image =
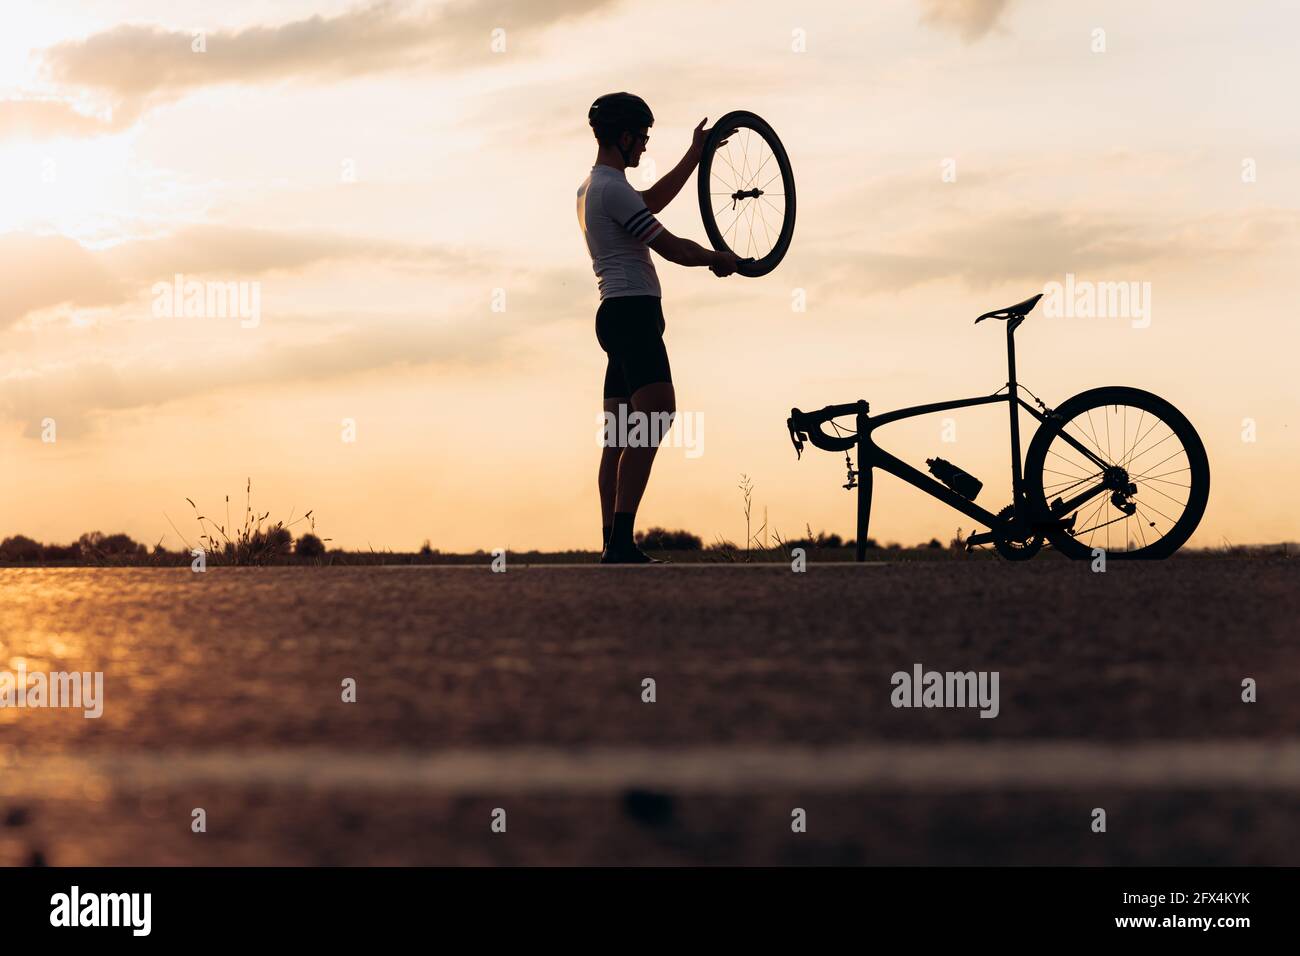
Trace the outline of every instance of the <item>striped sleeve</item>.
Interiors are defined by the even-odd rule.
[[[634,238],[645,243],[653,241],[663,230],[662,226],[649,211],[639,193],[627,181],[612,183],[604,191],[605,206],[607,214]]]

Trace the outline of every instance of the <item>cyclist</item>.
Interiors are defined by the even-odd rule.
[[[642,193],[628,183],[624,169],[638,165],[655,118],[643,98],[621,91],[598,97],[587,114],[599,148],[590,174],[577,191],[577,215],[597,279],[600,302],[595,321],[597,340],[608,357],[603,390],[605,412],[625,421],[626,405],[652,423],[670,421],[675,412],[675,395],[663,335],[665,327],[659,282],[648,249],[681,266],[708,266],[715,275],[725,278],[737,269],[737,257],[729,252],[717,252],[671,234],[654,217],[677,195],[698,164],[706,136],[703,120],[694,130],[691,147],[676,167]],[[635,516],[651,471],[659,436],[650,431],[650,441],[621,446],[607,434],[599,465],[598,482],[602,513],[602,564],[658,563],[635,546],[633,531]]]

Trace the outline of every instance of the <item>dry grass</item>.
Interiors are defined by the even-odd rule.
[[[312,509],[296,520],[291,512],[287,520],[269,522],[270,512],[257,513],[251,504],[251,477],[246,483],[246,502],[242,523],[235,527],[230,516],[230,497],[225,495],[226,511],[226,522],[222,524],[202,513],[192,499],[186,498],[193,510],[200,529],[197,548],[190,543],[173,523],[173,528],[190,551],[201,550],[212,560],[233,566],[262,566],[280,562],[290,554],[294,542],[291,528],[304,522],[308,523],[307,534],[315,535],[315,525]]]

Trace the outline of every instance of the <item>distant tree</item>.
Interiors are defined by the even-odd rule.
[[[78,540],[78,544],[82,553],[88,555],[99,552],[99,547],[105,536],[100,531],[93,531],[91,532],[83,533]]]
[[[697,551],[703,549],[703,542],[699,537],[685,530],[676,530],[672,531],[657,527],[653,527],[643,532],[638,532],[635,536],[635,541],[640,547],[655,550],[674,550]]]
[[[323,542],[319,537],[311,533],[305,533],[297,540],[295,552],[298,557],[307,558],[318,558],[324,555],[325,549]]]
[[[136,542],[124,533],[116,533],[102,538],[99,548],[101,553],[106,556],[117,557],[127,557],[147,554],[147,547],[143,544]]]
[[[945,546],[936,538],[932,538],[926,547],[933,550],[942,550]]]
[[[865,548],[868,550],[878,549],[880,544],[874,539],[869,537],[866,539]],[[850,539],[844,542],[844,547],[849,548],[856,548],[856,539]]]
[[[42,557],[43,547],[39,542],[22,535],[14,535],[3,540],[0,544],[0,560],[11,562],[37,561]]]
[[[847,546],[851,546],[852,542],[845,542],[839,534],[820,531],[814,535],[809,527],[806,536],[799,539],[790,540],[785,542],[786,548],[801,547],[806,550],[837,549]]]
[[[140,556],[147,554],[146,546],[135,541],[124,533],[105,535],[98,531],[84,533],[79,539],[78,544],[82,556],[94,560],[112,559]]]

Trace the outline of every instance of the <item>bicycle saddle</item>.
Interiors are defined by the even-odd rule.
[[[1022,318],[1030,312],[1041,298],[1043,294],[1039,293],[1024,301],[1015,305],[1001,309],[988,312],[980,316],[975,320],[976,324],[985,319],[989,318],[1007,320],[1015,316]]]

